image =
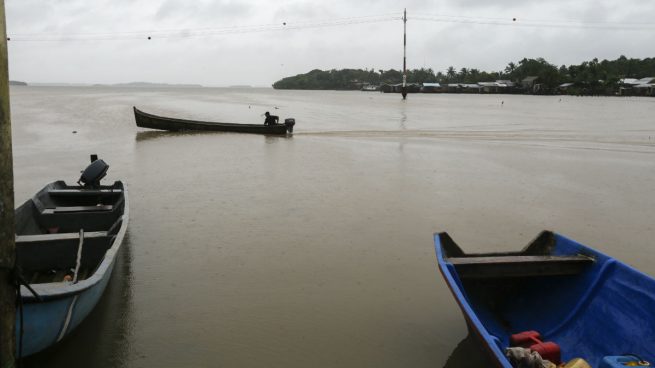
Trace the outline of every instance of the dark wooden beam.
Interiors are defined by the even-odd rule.
[[[103,196],[120,195],[123,191],[120,189],[53,189],[48,191],[48,194],[53,197],[56,196],[63,197],[67,197],[96,196]]]
[[[44,209],[41,214],[71,213],[72,212],[104,212],[113,210],[113,205],[100,205],[96,206],[67,206]]]
[[[15,263],[15,229],[14,208],[13,163],[11,138],[11,128],[9,94],[7,44],[4,0],[0,0],[0,57],[0,367],[15,367],[15,289],[12,283],[11,273]]]
[[[555,256],[514,255],[510,256],[495,256],[461,257],[450,258],[446,260],[454,265],[460,278],[466,279],[477,278],[499,278],[540,276],[571,275],[581,273],[589,264],[593,263],[593,259],[589,257],[580,255],[576,256]]]

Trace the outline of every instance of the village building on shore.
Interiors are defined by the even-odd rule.
[[[655,96],[655,77],[650,77],[638,79],[634,78],[627,78],[619,80],[615,85],[609,86],[601,80],[594,84],[563,83],[554,88],[549,88],[541,82],[539,76],[528,76],[518,83],[508,80],[498,80],[491,82],[463,83],[440,83],[436,82],[414,83],[407,83],[407,89],[409,93],[462,93],[485,94],[515,94],[558,95],[604,95],[627,96]],[[380,91],[386,93],[401,93],[403,84],[383,84],[379,87],[368,85],[361,90],[370,91]]]

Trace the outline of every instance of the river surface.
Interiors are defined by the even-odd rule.
[[[131,205],[128,235],[107,291],[85,323],[54,348],[27,360],[26,367],[464,367],[482,353],[466,340],[465,321],[439,273],[434,253],[433,232],[447,231],[466,251],[518,250],[544,229],[554,230],[618,258],[651,275],[655,275],[655,98],[471,95],[410,95],[404,103],[397,94],[318,91],[276,91],[269,89],[129,89],[90,87],[11,87],[16,204],[20,204],[46,184],[59,178],[74,183],[93,152],[112,165],[105,181],[122,180],[128,183]],[[296,119],[295,135],[288,137],[219,133],[170,133],[140,130],[135,126],[132,105],[151,113],[193,119],[244,123],[263,122],[263,112]]]

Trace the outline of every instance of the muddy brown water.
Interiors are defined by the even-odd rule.
[[[88,319],[70,336],[54,348],[27,360],[27,367],[420,367],[461,366],[481,353],[466,338],[466,324],[437,269],[432,233],[446,230],[467,251],[516,250],[544,229],[554,230],[612,255],[651,275],[655,275],[655,227],[655,99],[478,95],[410,95],[404,103],[397,95],[359,92],[279,91],[268,89],[133,89],[77,87],[11,87],[16,202],[21,204],[46,183],[58,179],[75,182],[93,152],[111,164],[107,180],[123,180],[129,185],[131,218],[125,245],[105,295]],[[168,133],[140,130],[133,124],[132,105],[147,112],[193,119],[246,123],[262,121],[264,111],[297,120],[294,136],[284,137],[218,133]]]

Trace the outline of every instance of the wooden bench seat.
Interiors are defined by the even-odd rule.
[[[97,205],[95,206],[67,206],[63,207],[47,208],[42,211],[42,214],[71,213],[78,212],[105,212],[113,210],[113,205]]]
[[[53,234],[47,234],[25,235],[17,235],[15,239],[16,243],[31,243],[47,241],[64,240],[79,239],[79,233],[55,233]],[[99,238],[108,236],[108,232],[104,231],[97,231],[95,232],[84,232],[84,239]]]
[[[122,189],[52,189],[48,191],[49,195],[54,196],[58,196],[62,197],[67,196],[106,196],[120,194],[122,193]]]
[[[557,275],[569,275],[581,273],[585,267],[594,262],[593,258],[582,255],[566,256],[536,255],[509,255],[507,256],[480,256],[458,257],[448,258],[447,261],[454,265],[460,278],[470,279],[473,278],[494,278]]]

